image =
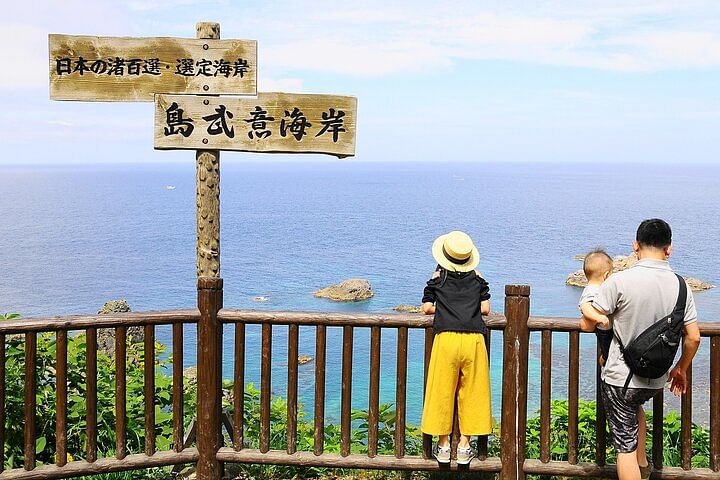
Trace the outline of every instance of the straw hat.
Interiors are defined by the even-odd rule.
[[[479,262],[479,252],[468,235],[461,231],[453,231],[447,234],[442,235],[435,240],[432,247],[432,252],[433,256],[439,265],[449,271],[466,272],[473,271]]]

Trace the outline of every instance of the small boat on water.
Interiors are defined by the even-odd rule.
[[[164,187],[168,190],[172,190],[176,189],[176,187],[172,185],[167,185]]]
[[[253,297],[253,301],[258,302],[266,302],[270,300],[269,296],[259,295],[261,296],[255,296]]]

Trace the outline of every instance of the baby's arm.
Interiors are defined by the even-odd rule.
[[[580,321],[580,327],[582,331],[593,332],[597,324],[605,327],[609,326],[609,320],[607,316],[600,313],[597,309],[593,307],[592,302],[585,302],[580,305],[580,309],[582,313],[582,317]]]

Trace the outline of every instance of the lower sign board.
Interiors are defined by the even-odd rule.
[[[155,93],[187,94],[191,93],[222,94],[256,94],[257,54],[257,42],[252,40],[189,39],[162,37],[100,37],[51,34],[49,38],[49,64],[50,98],[54,100],[103,101],[152,101]]]
[[[159,94],[155,96],[155,149],[208,149],[254,152],[297,153],[322,153],[342,157],[353,156],[355,152],[356,119],[357,101],[356,97],[312,94],[259,93],[257,97],[227,97]]]

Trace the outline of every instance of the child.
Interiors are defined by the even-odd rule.
[[[601,367],[605,364],[609,354],[610,345],[613,337],[613,332],[607,316],[601,314],[593,307],[592,303],[602,284],[613,271],[613,259],[602,249],[597,249],[587,254],[584,260],[583,269],[589,284],[584,288],[579,303],[579,307],[583,316],[580,321],[581,330],[589,332],[595,331],[601,354],[598,360]]]
[[[452,430],[455,403],[457,398],[459,424],[461,436],[457,451],[457,464],[469,464],[474,455],[469,443],[469,435],[488,435],[491,431],[490,389],[488,359],[484,335],[486,328],[481,315],[490,313],[490,297],[488,283],[474,270],[479,263],[479,254],[468,235],[459,231],[453,231],[436,239],[431,250],[438,266],[424,290],[422,310],[426,314],[434,314],[434,329],[435,333],[428,373],[421,429],[424,433],[440,436],[433,453],[439,463],[450,463],[450,450],[449,435]]]

